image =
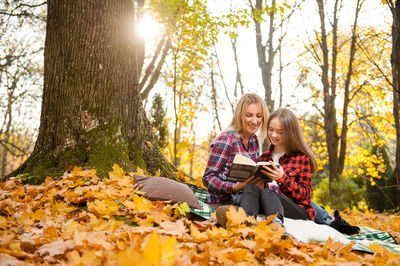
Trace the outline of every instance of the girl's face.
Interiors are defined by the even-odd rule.
[[[259,103],[253,103],[248,106],[246,110],[244,122],[244,130],[243,135],[248,138],[251,134],[255,134],[262,123],[263,117],[262,109]]]
[[[276,149],[283,151],[285,150],[285,144],[286,146],[285,140],[285,136],[282,127],[281,122],[278,117],[274,117],[270,122],[268,126],[268,137],[273,145],[274,145]]]

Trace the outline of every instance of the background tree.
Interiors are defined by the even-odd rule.
[[[172,161],[176,167],[180,167],[181,163],[181,156],[182,152],[187,150],[187,145],[195,140],[192,133],[194,120],[197,111],[202,109],[202,105],[198,102],[198,98],[201,92],[202,86],[202,82],[196,82],[196,73],[204,67],[208,50],[216,39],[218,31],[217,24],[207,10],[207,2],[203,1],[194,1],[180,0],[166,3],[159,3],[158,8],[163,15],[165,21],[166,31],[171,42],[171,60],[165,75],[168,86],[172,89],[172,97],[174,116],[173,146],[171,149]]]
[[[326,134],[326,139],[329,162],[329,187],[331,199],[336,194],[333,188],[332,184],[338,181],[343,170],[346,153],[348,122],[348,107],[350,99],[349,90],[351,80],[353,76],[353,63],[356,50],[355,43],[358,15],[362,5],[363,1],[357,1],[355,12],[350,51],[348,59],[348,66],[347,73],[344,79],[344,91],[342,125],[340,136],[338,134],[339,130],[336,111],[337,84],[338,78],[337,74],[338,54],[338,24],[340,12],[343,5],[341,0],[334,1],[334,7],[332,19],[332,32],[330,42],[332,46],[328,47],[328,36],[326,26],[327,17],[324,0],[316,0],[318,7],[318,11],[320,19],[321,31],[318,40],[322,55],[315,52],[314,56],[319,63],[321,68],[321,80],[323,88],[323,97],[324,103],[323,107],[324,123],[324,130]]]
[[[393,88],[393,112],[395,120],[396,136],[396,160],[394,174],[396,178],[397,194],[397,201],[400,205],[400,5],[399,1],[386,0],[381,2],[388,4],[393,16],[392,31],[392,53],[391,60],[392,66]]]
[[[153,130],[154,133],[157,139],[158,146],[162,149],[166,148],[168,144],[168,135],[169,137],[168,125],[166,117],[167,112],[164,104],[164,100],[163,99],[159,93],[156,93],[153,97],[152,108],[151,106],[150,115],[150,120]]]
[[[153,173],[160,169],[163,175],[172,177],[172,170],[161,154],[142,106],[138,84],[143,54],[143,48],[136,35],[132,33],[138,18],[140,10],[135,9],[135,3],[131,1],[105,1],[91,0],[82,2],[60,1],[50,1],[48,5],[44,71],[44,87],[41,118],[38,138],[31,156],[12,175],[27,173],[31,176],[59,175],[71,165],[86,165],[96,167],[100,175],[110,170],[112,163],[117,163],[130,171],[138,166]]]
[[[20,1],[2,1],[0,5],[0,47],[0,169],[0,177],[4,177],[6,174],[15,169],[24,161],[33,149],[34,130],[27,125],[33,125],[27,121],[33,121],[35,112],[34,105],[40,103],[40,96],[42,92],[42,86],[41,79],[43,71],[41,64],[41,56],[43,52],[43,39],[41,35],[44,31],[45,9],[45,2],[41,1],[31,1],[30,4],[25,4]]]

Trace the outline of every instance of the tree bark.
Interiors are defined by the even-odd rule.
[[[393,16],[392,33],[392,53],[391,58],[393,81],[393,112],[395,121],[396,135],[396,156],[395,169],[394,173],[396,177],[397,193],[397,204],[400,205],[400,101],[400,38],[400,5],[399,1],[395,1],[395,4],[391,8]]]
[[[234,91],[235,99],[237,99],[237,90],[239,84],[239,86],[241,95],[245,94],[244,93],[244,89],[241,77],[241,75],[239,67],[239,62],[237,54],[237,38],[235,37],[236,38],[231,38],[231,44],[234,54],[234,58],[236,69],[235,90],[234,88]]]
[[[359,12],[361,8],[362,2],[360,6],[360,0],[357,0],[357,3],[355,12],[355,16],[352,33],[351,42],[348,71],[346,77],[344,89],[344,100],[343,109],[342,128],[340,136],[340,143],[338,163],[339,167],[338,168],[338,174],[342,174],[344,167],[345,160],[347,147],[348,117],[348,107],[351,100],[349,95],[350,93],[350,84],[353,74],[353,64],[355,56],[356,50],[356,37],[358,18]]]
[[[212,66],[214,65],[213,58],[212,56],[211,58],[211,71],[210,75],[211,79],[211,85],[212,93],[211,98],[212,100],[213,110],[215,114],[215,118],[217,122],[218,128],[218,132],[222,132],[222,128],[218,112],[217,92],[217,90],[215,84],[214,74],[214,70]]]
[[[332,199],[335,193],[330,185],[338,180],[338,176],[337,172],[338,166],[338,142],[337,125],[335,109],[335,88],[330,87],[336,83],[329,83],[329,53],[327,41],[327,36],[325,23],[324,2],[323,0],[317,0],[319,14],[321,26],[321,38],[320,42],[323,58],[321,66],[322,70],[322,76],[321,76],[323,88],[324,110],[324,130],[326,134],[326,138],[329,162],[329,191],[331,199]],[[335,76],[331,76],[332,80],[337,78]],[[335,55],[336,51],[332,51],[333,55]],[[332,74],[334,74],[335,70],[332,70]]]
[[[268,61],[267,59],[266,50],[266,46],[262,44],[262,40],[261,23],[260,19],[261,15],[260,13],[263,8],[263,0],[256,0],[255,7],[252,6],[252,12],[253,20],[255,24],[256,44],[257,54],[258,60],[258,64],[261,71],[262,80],[265,91],[265,101],[267,105],[270,112],[274,111],[274,102],[272,99],[272,83],[271,85],[274,53],[273,44],[273,37],[275,29],[273,25],[274,17],[274,12],[271,10],[270,15],[268,38],[267,45],[268,43]],[[276,6],[275,5],[275,0],[272,0],[272,7]]]
[[[144,48],[142,41],[137,39],[134,34],[135,20],[138,16],[133,1],[90,0],[82,1],[48,1],[47,27],[44,60],[44,87],[39,134],[32,154],[21,167],[9,175],[13,176],[24,173],[34,177],[34,182],[38,183],[47,175],[53,176],[61,174],[71,165],[94,167],[100,176],[106,174],[111,168],[112,164],[116,163],[127,170],[132,171],[139,167],[153,173],[160,169],[164,176],[173,177],[171,165],[166,162],[159,150],[142,106],[139,89],[139,76],[142,65]]]

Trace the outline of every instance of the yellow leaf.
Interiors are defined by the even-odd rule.
[[[169,237],[161,246],[161,253],[160,264],[163,265],[173,265],[178,251],[176,248],[177,243],[176,238],[172,237]]]
[[[160,259],[160,253],[159,238],[157,233],[152,233],[143,251],[143,255],[148,265],[155,265],[155,266],[159,265]]]
[[[108,173],[111,179],[113,177],[120,178],[121,178],[125,176],[125,171],[118,165],[114,163],[113,168],[112,166],[113,170],[114,171],[108,172]]]
[[[209,238],[216,239],[225,238],[229,236],[229,234],[227,230],[221,227],[221,228],[212,227],[206,231],[209,237]]]
[[[139,266],[150,265],[148,264],[147,264],[144,258],[138,251],[131,249],[127,249],[120,252],[116,255],[118,263],[119,266],[128,266],[135,265]]]
[[[149,201],[147,200],[143,197],[137,196],[139,195],[134,194],[132,197],[134,203],[136,207],[136,210],[141,211],[149,211],[153,208],[153,204]]]
[[[139,167],[137,167],[137,174],[143,176],[145,176],[143,169],[142,169]]]
[[[234,206],[231,206],[227,212],[226,211],[227,223],[227,228],[232,227],[238,226],[239,225],[247,219],[247,215],[246,214],[242,208],[238,208],[238,210],[236,210]]]
[[[201,242],[206,240],[208,238],[207,234],[203,232],[203,233],[200,232],[197,228],[197,227],[192,224],[190,226],[190,233],[193,238],[197,241]]]
[[[2,216],[0,216],[0,227],[7,227],[8,223],[6,218]]]
[[[154,174],[154,176],[159,177],[160,175],[160,169],[158,169]]]
[[[25,212],[19,217],[18,222],[19,222],[25,225],[30,225],[34,224],[34,220],[31,218],[31,214],[27,212]]]
[[[233,250],[233,252],[229,254],[229,258],[233,261],[238,263],[244,260],[246,257],[248,251],[247,249],[237,248]]]
[[[151,142],[150,142],[146,140],[144,140],[145,144],[147,145],[149,149],[152,149],[152,145]]]
[[[348,254],[352,251],[353,247],[353,243],[351,242],[345,246],[341,249],[339,250],[340,254],[344,255]]]
[[[9,249],[16,252],[21,251],[20,241],[12,241],[9,245]]]
[[[113,200],[105,199],[107,200],[97,200],[97,199],[93,202],[87,202],[87,206],[89,211],[100,217],[108,215],[109,216],[113,215],[118,209],[118,203],[117,203]]]

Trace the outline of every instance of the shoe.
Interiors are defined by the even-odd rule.
[[[216,215],[217,223],[223,227],[226,227],[227,219],[226,213],[232,205],[222,205],[224,206],[219,206],[216,210]],[[238,207],[236,206],[234,206],[237,211]]]
[[[284,227],[283,222],[282,220],[277,217],[275,217],[271,222],[271,223],[275,223],[281,226],[282,227]]]
[[[353,226],[351,225],[346,221],[342,218],[338,210],[335,210],[334,213],[334,221],[329,225],[333,228],[344,234],[351,235],[357,234],[360,232],[360,228],[357,226]]]

